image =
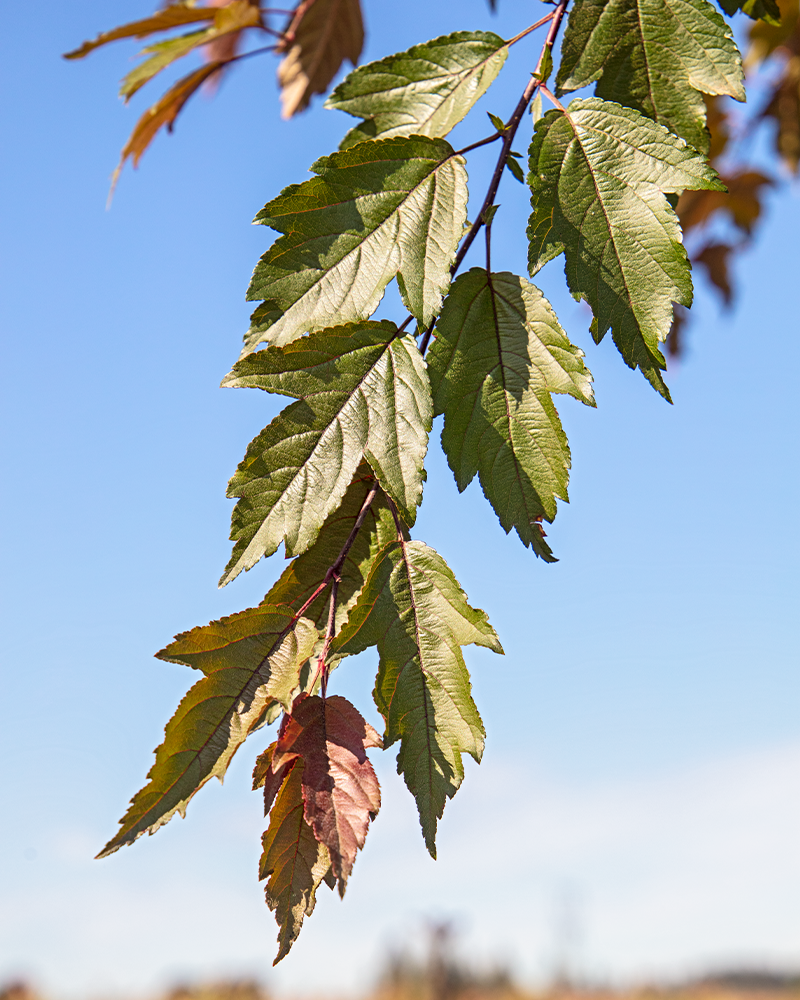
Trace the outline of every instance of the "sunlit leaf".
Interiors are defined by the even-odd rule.
[[[367,459],[382,486],[412,524],[422,491],[423,464],[433,412],[427,373],[413,336],[399,336],[394,323],[365,322],[324,331],[281,348],[269,348],[243,358],[224,382],[225,386],[253,387],[299,397],[254,439],[229,486],[228,496],[240,498],[233,512],[231,537],[236,544],[220,585],[226,584],[284,543],[288,555],[302,553],[314,542],[325,520],[339,505],[363,458]]]
[[[234,754],[249,734],[264,724],[267,706],[276,701],[289,708],[299,688],[300,669],[317,644],[318,632],[312,622],[302,618],[295,620],[287,608],[260,606],[178,635],[173,643],[157,654],[159,658],[193,667],[206,675],[189,690],[166,727],[164,743],[156,749],[156,760],[148,776],[148,784],[135,796],[118,832],[98,856],[103,857],[164,825],[177,811],[183,816],[190,800],[203,785],[214,776],[222,779]]]
[[[442,138],[464,117],[495,79],[507,57],[508,44],[492,32],[456,32],[413,47],[408,50],[365,65],[352,72],[336,88],[326,102],[326,107],[342,110],[365,121],[347,132],[340,148],[344,149],[367,139],[415,134]]]
[[[667,366],[659,347],[670,331],[674,301],[690,306],[692,298],[691,274],[677,218],[665,195],[689,189],[722,189],[716,174],[693,148],[664,128],[632,109],[594,98],[572,101],[566,110],[550,110],[537,124],[530,151],[530,176],[533,209],[528,230],[530,242],[529,263],[531,275],[563,252],[568,286],[575,297],[587,300],[594,314],[591,332],[598,343],[611,328],[615,344],[630,368],[639,368],[659,393],[670,399],[660,372]]]

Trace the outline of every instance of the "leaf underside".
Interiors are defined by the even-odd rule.
[[[336,561],[352,530],[375,481],[374,473],[366,462],[362,462],[340,505],[326,521],[313,545],[290,563],[263,600],[265,604],[287,605],[297,612],[323,582],[329,569]],[[397,538],[397,529],[385,494],[379,488],[361,528],[355,538],[339,573],[335,626],[336,632],[341,627],[363,586],[373,562],[382,548]],[[329,611],[329,594],[324,592],[304,611],[304,617],[314,621],[322,632],[326,627]]]
[[[637,109],[686,140],[697,149],[707,152],[706,107],[701,94],[728,95],[741,101],[745,99],[741,58],[729,25],[707,0],[581,0],[571,10],[562,48],[562,57],[557,79],[559,95],[596,83],[596,96]]]
[[[303,696],[297,701],[278,739],[271,765],[274,773],[298,757],[303,762],[302,787],[305,820],[313,828],[315,838],[327,848],[333,873],[342,896],[359,850],[364,846],[369,825],[380,809],[380,790],[373,767],[366,755],[366,748],[382,746],[380,737],[348,700],[340,696],[330,696],[324,699],[317,696]]]
[[[265,890],[266,903],[274,913],[279,927],[278,941],[279,949],[273,965],[286,956],[299,934],[305,917],[312,913],[315,905],[317,888],[330,872],[330,858],[327,848],[316,840],[312,829],[304,818],[304,802],[302,788],[304,763],[297,759],[286,772],[287,776],[274,802],[268,827],[262,838],[263,851],[259,866],[259,880],[268,880]]]
[[[417,803],[423,834],[429,851],[434,858],[436,829],[447,798],[453,796],[464,778],[462,752],[480,760],[485,732],[471,694],[471,684],[460,646],[474,643],[502,653],[499,641],[484,612],[470,607],[452,572],[440,556],[420,541],[396,542],[386,547],[376,562],[344,628],[334,642],[333,650],[350,655],[377,644],[380,660],[374,695],[377,707],[386,721],[385,746],[400,740],[398,767]]]
[[[722,190],[716,174],[693,148],[661,126],[632,109],[595,98],[572,101],[565,111],[551,110],[537,122],[529,158],[533,210],[528,228],[530,275],[564,252],[567,282],[574,297],[586,299],[593,312],[592,334],[598,343],[611,328],[615,344],[630,368],[639,368],[654,388],[668,400],[670,395],[660,373],[667,367],[659,346],[670,332],[674,301],[689,307],[693,298],[690,266],[682,243],[679,222],[665,195],[689,189]]]
[[[342,150],[368,139],[415,135],[443,137],[463,118],[496,78],[508,54],[508,44],[495,33],[462,31],[443,36],[363,66],[353,72],[335,89],[326,102],[326,107],[340,110],[364,120],[347,133],[340,146]]]
[[[324,93],[345,59],[355,66],[361,53],[364,37],[360,0],[315,0],[310,4],[300,4],[290,20],[285,36],[287,42],[278,48],[287,52],[278,70],[278,81],[281,88],[282,116],[288,118],[307,107],[313,94]]]
[[[325,519],[338,507],[362,460],[366,458],[383,488],[410,523],[421,498],[423,467],[432,415],[429,379],[413,336],[400,336],[393,323],[365,322],[322,332],[280,348],[268,348],[242,359],[223,383],[227,386],[247,386],[300,397],[269,424],[251,444],[229,486],[228,496],[240,498],[232,514],[233,554],[219,585],[224,585],[284,543],[288,555],[302,553],[314,542]]]
[[[245,338],[244,355],[265,341],[282,346],[306,333],[367,318],[377,308],[387,284],[397,275],[405,305],[424,327],[436,317],[450,282],[450,271],[466,218],[467,189],[465,165],[445,140],[416,137],[373,141],[317,160],[312,169],[318,176],[287,188],[258,214],[255,220],[283,233],[256,265],[247,299],[265,301],[253,314],[252,326]]]
[[[307,618],[293,619],[290,609],[261,605],[179,635],[157,657],[193,667],[206,675],[188,691],[166,728],[164,742],[156,751],[156,759],[145,786],[134,798],[117,834],[97,857],[107,856],[145,833],[154,833],[178,812],[183,815],[190,799],[214,775],[222,779],[234,754],[249,734],[264,724],[267,709],[276,702],[289,708],[299,688],[300,669],[316,647],[319,631]]]
[[[490,274],[477,267],[456,279],[436,327],[436,337],[428,358],[436,414],[445,414],[442,444],[461,492],[478,473],[483,490],[507,533],[514,527],[523,543],[547,561],[553,561],[552,552],[542,536],[541,520],[553,521],[557,497],[566,500],[570,456],[568,443],[550,393],[566,393],[594,406],[590,374],[583,363],[583,352],[571,345],[548,302],[534,285],[508,272]]]

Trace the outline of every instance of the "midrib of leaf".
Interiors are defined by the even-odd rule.
[[[580,148],[582,157],[587,165],[589,174],[597,196],[597,201],[601,208],[610,237],[606,243],[606,248],[610,244],[619,268],[631,308],[639,325],[639,310],[631,291],[631,286],[629,282],[626,269],[623,264],[623,259],[618,252],[615,237],[615,227],[613,226],[595,176],[601,172],[591,168],[591,160],[586,151],[567,107],[563,115],[569,122],[574,134],[575,141]],[[642,332],[640,324],[639,329],[640,336],[649,354],[653,356],[652,351],[646,337]],[[583,126],[587,131],[591,131],[604,136],[602,131],[591,126]],[[640,151],[622,139],[618,139],[619,144],[625,145],[637,152]],[[634,183],[626,185],[642,200]],[[660,260],[654,260],[657,265],[667,277],[669,277]],[[601,272],[598,268],[596,278],[598,285],[598,298]],[[615,306],[624,299],[622,295],[618,293]],[[636,237],[636,242],[642,247],[640,240]],[[587,208],[587,214],[591,209],[591,203]],[[658,364],[659,359],[654,357]]]
[[[358,283],[364,247],[376,243],[380,245],[384,237],[394,229],[394,258],[390,257],[389,269],[398,263],[392,278],[400,272],[403,261],[403,245],[396,238],[401,229],[401,214],[407,206],[412,217],[414,200],[418,202],[429,186],[432,190],[431,211],[427,213],[426,232],[430,235],[433,218],[432,210],[438,203],[439,174],[452,160],[465,162],[457,151],[453,151],[443,159],[438,161],[429,173],[409,191],[394,192],[402,196],[387,212],[386,218],[365,235],[349,234],[358,241],[354,247],[328,267],[322,262],[311,270],[319,270],[319,274],[287,308],[265,333],[247,339],[240,357],[244,357],[258,347],[265,340],[277,346],[290,342],[300,336],[270,336],[271,332],[282,324],[283,319],[304,302],[312,291],[328,280],[333,270],[340,271],[355,261],[355,272],[348,288],[348,292]],[[332,201],[323,208],[343,206],[349,204],[369,204],[385,198],[388,190],[384,189],[379,192],[369,192],[350,199]],[[391,277],[380,287],[375,288],[367,310],[372,313],[383,296]],[[311,246],[316,240],[339,234],[317,234],[294,245],[292,249]],[[326,321],[325,326],[361,319],[363,316],[355,314],[346,319],[342,316]],[[299,216],[319,212],[319,206],[296,210],[292,213]],[[428,275],[427,264],[428,256],[426,252],[423,268],[423,309],[424,305],[424,282]],[[363,160],[351,166],[370,166],[374,161]],[[410,162],[400,157],[392,161],[381,161],[401,164]],[[457,178],[453,177],[454,185],[457,192]],[[315,325],[309,332],[320,329]],[[263,298],[260,294],[250,300]],[[381,137],[378,141],[392,141]],[[336,310],[341,311],[341,302]],[[430,243],[426,239],[426,250]]]
[[[506,416],[508,442],[513,444],[512,422],[512,416],[508,401],[509,393],[507,387],[506,373],[504,359],[505,353],[503,349],[500,333],[500,326],[494,285],[492,281],[492,272],[487,269],[487,285],[489,289],[494,321],[494,332],[497,346],[502,385],[503,399]],[[520,466],[515,450],[512,446],[511,452],[513,459],[514,469],[521,495],[526,494],[520,474]],[[532,439],[539,452],[544,455],[548,465],[550,464],[539,442],[538,436],[534,435]],[[471,299],[474,303],[477,295]]]
[[[411,567],[407,555],[406,542],[402,532],[398,529],[398,541],[400,545],[403,558],[403,563],[409,582],[409,592],[412,611],[414,616],[415,642],[419,655],[420,672],[422,676],[422,698],[424,709],[426,744],[427,751],[426,760],[428,783],[428,788],[433,790],[434,784],[433,759],[433,752],[436,745],[435,736],[431,737],[431,723],[429,709],[429,702],[426,681],[429,675],[425,667],[420,631],[420,625],[415,596]],[[433,729],[435,735],[435,722]]]
[[[655,96],[655,89],[651,73],[651,62],[648,51],[648,45],[645,38],[644,24],[642,18],[642,6],[640,0],[636,1],[636,15],[642,47],[645,53],[645,68],[648,84],[648,92],[651,97],[656,120],[659,120],[659,110],[656,103]]]
[[[176,788],[195,764],[202,761],[203,754],[225,725],[231,723],[236,714],[235,706],[241,702],[245,693],[258,677],[261,683],[255,685],[254,692],[269,681],[270,677],[264,678],[262,673],[264,666],[275,653],[300,620],[296,614],[277,637],[268,651],[262,658],[235,695],[228,697],[229,706],[221,722],[217,724],[207,738],[197,750],[193,751],[188,763],[182,768],[175,778],[127,831],[128,838],[146,817],[158,812],[160,806]],[[133,835],[133,840],[148,832],[153,833],[168,822],[178,811],[183,817],[188,803],[201,788],[216,775],[222,778],[231,760],[249,733],[245,733],[243,738],[232,746],[229,734],[225,749],[216,759],[213,765],[194,788],[175,805]],[[96,857],[101,858],[132,842],[129,838],[115,843],[120,837],[121,830]],[[220,695],[210,695],[192,707],[195,712],[200,705],[212,700],[220,700]],[[275,699],[269,698],[262,711],[251,720],[251,731],[253,725]],[[222,672],[215,671],[205,675],[195,686]]]

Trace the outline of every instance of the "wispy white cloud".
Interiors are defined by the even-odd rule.
[[[54,993],[69,994],[147,990],[175,978],[240,972],[262,974],[278,989],[292,991],[364,989],[386,949],[410,939],[430,917],[454,917],[471,956],[511,960],[523,977],[545,976],[555,956],[554,923],[558,900],[568,888],[579,933],[573,952],[575,966],[586,973],[628,977],[680,972],[716,963],[755,960],[800,964],[800,795],[800,743],[704,763],[680,772],[612,784],[558,785],[520,761],[489,756],[481,768],[470,767],[465,787],[446,811],[436,864],[424,852],[412,802],[388,760],[381,762],[385,804],[357,867],[344,905],[326,892],[291,956],[274,974],[268,971],[276,932],[253,877],[261,825],[256,802],[231,785],[207,791],[189,824],[175,822],[157,836],[101,864],[89,861],[101,838],[93,830],[56,829],[38,845],[36,858],[14,860],[0,906],[0,975],[28,970]]]

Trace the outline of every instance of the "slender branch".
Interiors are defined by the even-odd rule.
[[[507,123],[503,136],[503,144],[483,203],[475,221],[464,239],[451,269],[451,274],[455,275],[481,228],[484,224],[484,213],[493,204],[501,181],[507,158],[523,116],[537,89],[543,86],[542,80],[534,75],[526,86],[518,103]],[[539,58],[536,72],[540,72],[548,53],[552,52],[569,0],[561,0],[550,16],[550,27]],[[425,331],[418,346],[423,356],[429,344],[435,321]],[[550,91],[545,91],[551,98]]]
[[[328,572],[330,576],[338,575],[361,527],[376,496],[379,488],[377,480],[375,480],[363,504],[349,536],[336,560]]]
[[[542,82],[539,88],[542,94],[544,94],[552,104],[562,112],[567,111],[563,105]]]
[[[487,274],[491,274],[491,244],[492,222],[489,222],[485,228],[486,259],[486,268]]]
[[[495,142],[503,136],[503,132],[496,131],[493,135],[469,145],[459,150],[455,151],[454,155],[463,155],[485,145]]]
[[[338,577],[345,560],[361,528],[378,491],[378,484],[376,480],[367,495],[350,533],[334,563],[330,566],[323,580],[293,617],[292,623],[299,619],[317,598],[333,580],[338,590]]]
[[[397,329],[395,337],[403,332],[414,318],[413,314],[409,314],[403,322]]]
[[[335,574],[332,584],[328,619],[324,644],[318,660],[317,675],[321,677],[321,693],[324,700],[327,693],[327,683],[329,671],[327,660],[335,629],[335,616],[339,582],[339,578]]]
[[[549,21],[553,19],[555,15],[555,11],[551,11],[548,15],[546,15],[535,23],[524,30],[509,40],[506,44],[510,46],[521,40],[523,38]]]

